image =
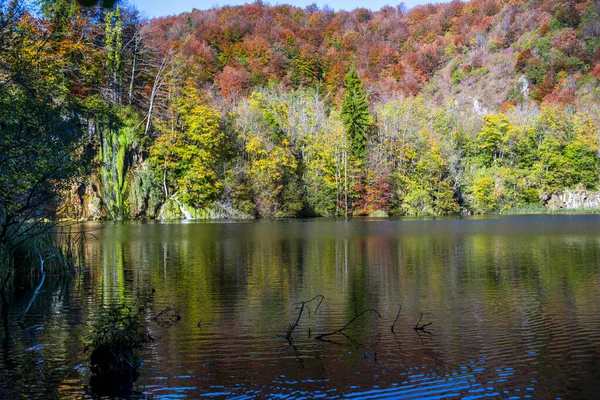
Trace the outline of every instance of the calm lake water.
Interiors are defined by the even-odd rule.
[[[0,398],[90,397],[88,366],[81,342],[101,306],[117,302],[146,302],[145,322],[155,340],[143,352],[144,363],[134,389],[138,395],[158,398],[239,397],[459,398],[499,397],[504,398],[596,398],[600,392],[600,216],[530,216],[420,220],[335,220],[327,219],[237,222],[86,224],[94,233],[87,245],[89,272],[70,279],[49,278],[22,324],[15,322],[29,300],[32,291],[22,288],[4,299],[0,324]],[[326,298],[316,313],[314,302],[295,331],[292,344],[279,337],[297,317],[299,303],[321,293]],[[328,341],[315,340],[315,335],[339,329],[360,311],[375,307],[382,316],[363,315],[342,334],[327,337]],[[178,310],[180,321],[152,318],[167,306]],[[422,332],[412,329],[423,312],[423,323],[434,322]],[[393,335],[390,328],[401,304],[402,308]]]

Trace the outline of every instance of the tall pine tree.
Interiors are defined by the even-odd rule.
[[[352,154],[356,160],[360,162],[366,158],[366,148],[368,140],[368,133],[369,129],[372,124],[372,120],[369,111],[367,96],[363,88],[361,79],[358,76],[356,69],[353,67],[347,75],[345,83],[344,99],[341,110],[341,117],[345,128],[351,142]]]

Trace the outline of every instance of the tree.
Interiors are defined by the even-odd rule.
[[[369,112],[369,107],[367,97],[362,85],[362,82],[358,76],[356,69],[352,68],[346,77],[344,93],[344,98],[341,110],[341,116],[344,126],[349,137],[353,156],[360,164],[366,157],[366,150],[368,142],[368,134],[373,122],[372,118]]]
[[[182,94],[176,104],[176,111],[181,122],[176,129],[166,130],[154,143],[150,148],[150,161],[159,168],[161,178],[166,199],[178,201],[177,196],[181,194],[184,202],[193,205],[196,211],[217,199],[221,192],[223,186],[218,176],[217,171],[221,157],[224,137],[220,125],[221,116],[219,112],[208,105],[206,100],[202,93],[195,87],[191,81],[187,81]]]
[[[478,141],[478,145],[484,165],[488,167],[498,159],[502,159],[504,156],[504,145],[508,138],[508,134],[511,127],[508,119],[503,114],[499,114],[495,115],[486,115],[484,118],[485,123],[477,137]]]
[[[472,187],[471,192],[472,193],[475,210],[481,213],[487,213],[495,210],[497,205],[498,200],[494,193],[495,187],[493,178],[489,177],[482,177],[475,180]]]
[[[121,102],[122,80],[123,67],[122,56],[123,43],[122,36],[122,25],[120,8],[116,7],[114,11],[110,10],[106,11],[105,24],[105,49],[107,54],[106,61],[106,67],[108,74],[108,80],[110,88],[112,92],[112,98],[113,102]]]
[[[85,166],[90,165],[85,148],[88,139],[84,135],[83,114],[80,109],[71,107],[74,100],[67,85],[69,74],[76,75],[84,65],[69,65],[65,60],[69,56],[62,51],[68,51],[70,47],[79,48],[64,31],[69,29],[69,19],[63,19],[61,24],[53,23],[51,18],[36,20],[25,11],[21,2],[13,1],[6,9],[4,2],[0,3],[0,215],[0,254],[6,251],[9,255],[23,243],[54,227],[57,215],[60,210],[59,200],[63,191],[87,172]]]

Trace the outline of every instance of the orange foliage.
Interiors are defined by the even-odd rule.
[[[600,63],[599,63],[593,68],[592,73],[596,78],[600,78]]]
[[[534,46],[519,52],[521,34],[528,32],[530,39],[535,28],[541,36],[550,32],[550,22],[562,0],[530,2],[526,0],[455,0],[448,3],[418,6],[406,11],[401,8],[385,7],[379,11],[358,9],[351,12],[323,10],[313,7],[304,9],[288,5],[268,6],[258,3],[202,11],[198,10],[178,16],[154,19],[150,22],[148,42],[161,54],[172,48],[180,52],[183,61],[188,63],[187,69],[197,71],[199,82],[214,83],[225,97],[242,95],[253,85],[264,85],[273,80],[291,85],[324,85],[328,90],[339,91],[343,85],[343,76],[353,64],[371,89],[387,93],[401,91],[409,95],[416,95],[425,84],[451,62],[458,62],[457,68],[468,74],[473,69],[485,67],[492,69],[490,52],[503,48],[515,48],[506,54],[507,60],[515,61],[515,72],[525,73],[532,84],[531,92],[538,101],[555,92],[554,74],[550,69],[572,73],[590,71],[597,77],[599,69],[591,67],[600,63],[600,50],[590,57],[584,56],[585,41],[577,29],[566,28],[556,32],[552,38],[552,47],[566,55],[560,61],[547,61]],[[576,58],[587,64],[585,70],[569,57]],[[576,5],[580,14],[588,1]],[[450,80],[448,73],[439,76]]]
[[[235,68],[227,65],[217,78],[219,88],[223,97],[228,98],[226,99],[234,98],[242,94],[249,88],[251,80],[250,74],[246,71],[240,68]]]

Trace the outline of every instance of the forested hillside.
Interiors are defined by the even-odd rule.
[[[438,215],[499,212],[544,205],[552,195],[572,188],[595,192],[599,186],[600,96],[600,0],[476,0],[415,7],[386,7],[376,12],[361,8],[350,12],[257,3],[187,13],[146,21],[124,3],[112,8],[82,8],[73,0],[42,1],[39,9],[27,8],[23,1],[0,2],[0,77],[2,150],[0,189],[9,194],[27,182],[28,188],[3,203],[28,203],[27,194],[38,189],[27,167],[30,154],[58,156],[60,148],[66,152],[60,166],[75,165],[75,171],[63,171],[68,183],[57,175],[54,208],[62,217],[127,219],[140,218],[223,218],[347,215]],[[61,135],[34,134],[30,153],[14,149],[31,125],[51,127]],[[5,220],[24,213],[18,206],[1,217]]]

